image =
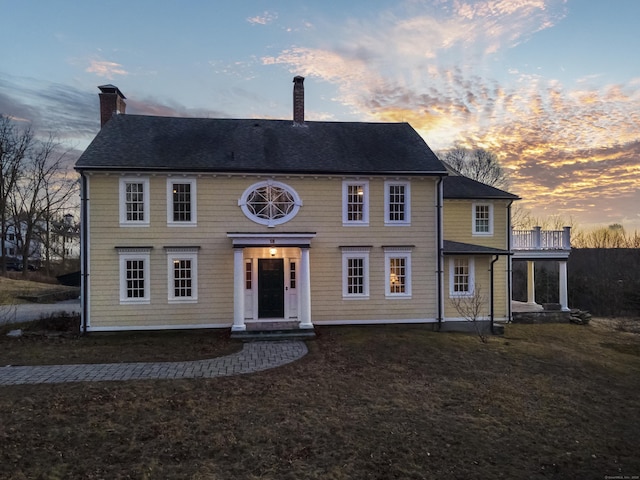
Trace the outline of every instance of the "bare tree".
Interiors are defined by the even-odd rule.
[[[77,194],[78,186],[78,180],[71,176],[64,163],[65,153],[60,151],[60,144],[56,141],[55,137],[50,135],[45,141],[34,141],[31,152],[24,161],[22,172],[11,194],[13,221],[16,226],[16,233],[20,236],[19,241],[23,263],[22,268],[23,272],[28,271],[28,259],[34,253],[33,246],[44,247],[45,265],[48,274],[50,267],[50,255],[47,247],[51,244],[50,239],[50,225],[52,218],[59,214],[61,209],[65,207],[73,196]]]
[[[472,295],[455,297],[450,298],[450,302],[460,316],[472,324],[477,335],[482,343],[488,343],[488,337],[486,326],[482,324],[483,314],[487,308],[487,299],[477,284]]]
[[[445,162],[452,168],[462,175],[472,179],[500,189],[507,189],[509,186],[509,180],[507,172],[501,166],[495,154],[483,149],[470,150],[459,146],[457,146],[440,155],[441,160]]]
[[[0,254],[2,258],[1,266],[2,274],[6,273],[6,263],[5,259],[7,230],[11,213],[11,196],[21,175],[24,162],[33,143],[33,136],[29,127],[19,131],[10,118],[0,115]]]
[[[605,249],[614,248],[640,248],[640,233],[635,230],[633,234],[627,233],[622,224],[613,224],[606,227],[601,227],[590,231],[580,232],[572,237],[572,246],[576,248],[601,248]]]

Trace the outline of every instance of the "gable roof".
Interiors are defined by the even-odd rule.
[[[444,178],[443,189],[443,197],[446,199],[501,199],[520,200],[519,196],[510,193],[463,176],[450,175]]]
[[[295,125],[289,120],[239,119],[214,119],[126,115],[115,115],[107,122],[76,163],[77,170],[195,171],[264,173],[373,174],[446,175],[446,169],[424,141],[408,123],[318,122],[307,122],[303,125]]]

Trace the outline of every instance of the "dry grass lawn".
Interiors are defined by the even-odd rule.
[[[434,333],[418,326],[320,328],[316,339],[308,342],[310,353],[300,361],[280,368],[251,375],[205,380],[143,381],[0,387],[0,479],[428,479],[433,478],[504,479],[603,479],[607,475],[640,475],[640,336],[621,332],[593,322],[590,326],[560,325],[507,325],[505,336],[482,345],[473,335]],[[118,341],[128,361],[143,337],[119,335],[57,339],[53,350],[47,337],[26,339],[24,348],[50,350],[40,356],[73,361],[99,361],[100,357],[118,359]],[[223,352],[234,345],[223,337],[206,334],[184,339],[177,335],[149,335],[148,346],[139,349],[145,359],[155,350],[160,358],[184,358],[189,342],[194,341],[193,355],[209,341]],[[1,338],[0,349],[7,350],[10,340]],[[15,363],[4,354],[2,363]]]
[[[77,289],[56,284],[29,280],[20,278],[21,274],[15,273],[11,273],[12,278],[0,276],[0,305],[9,305],[26,302],[19,298],[23,296],[35,296],[48,293],[57,292],[77,291]]]

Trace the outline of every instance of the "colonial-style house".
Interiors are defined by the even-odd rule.
[[[454,307],[456,299],[469,300],[482,291],[481,319],[489,324],[510,318],[510,204],[519,197],[450,173],[408,123],[321,122],[304,120],[304,78],[294,77],[293,120],[185,118],[125,115],[125,96],[113,85],[100,86],[102,129],[75,165],[82,179],[82,326],[85,331],[144,329],[229,328],[233,332],[276,327],[309,332],[315,325],[420,323],[443,329],[455,328],[468,320]]]

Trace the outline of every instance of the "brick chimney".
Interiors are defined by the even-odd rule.
[[[125,98],[126,98],[116,86],[109,84],[97,87],[102,91],[99,95],[100,101],[100,109],[101,127],[103,127],[112,116],[118,114],[125,114],[126,107]]]
[[[299,126],[304,125],[304,77],[300,76],[295,76],[293,80],[294,84],[293,95],[293,119],[294,125]]]

